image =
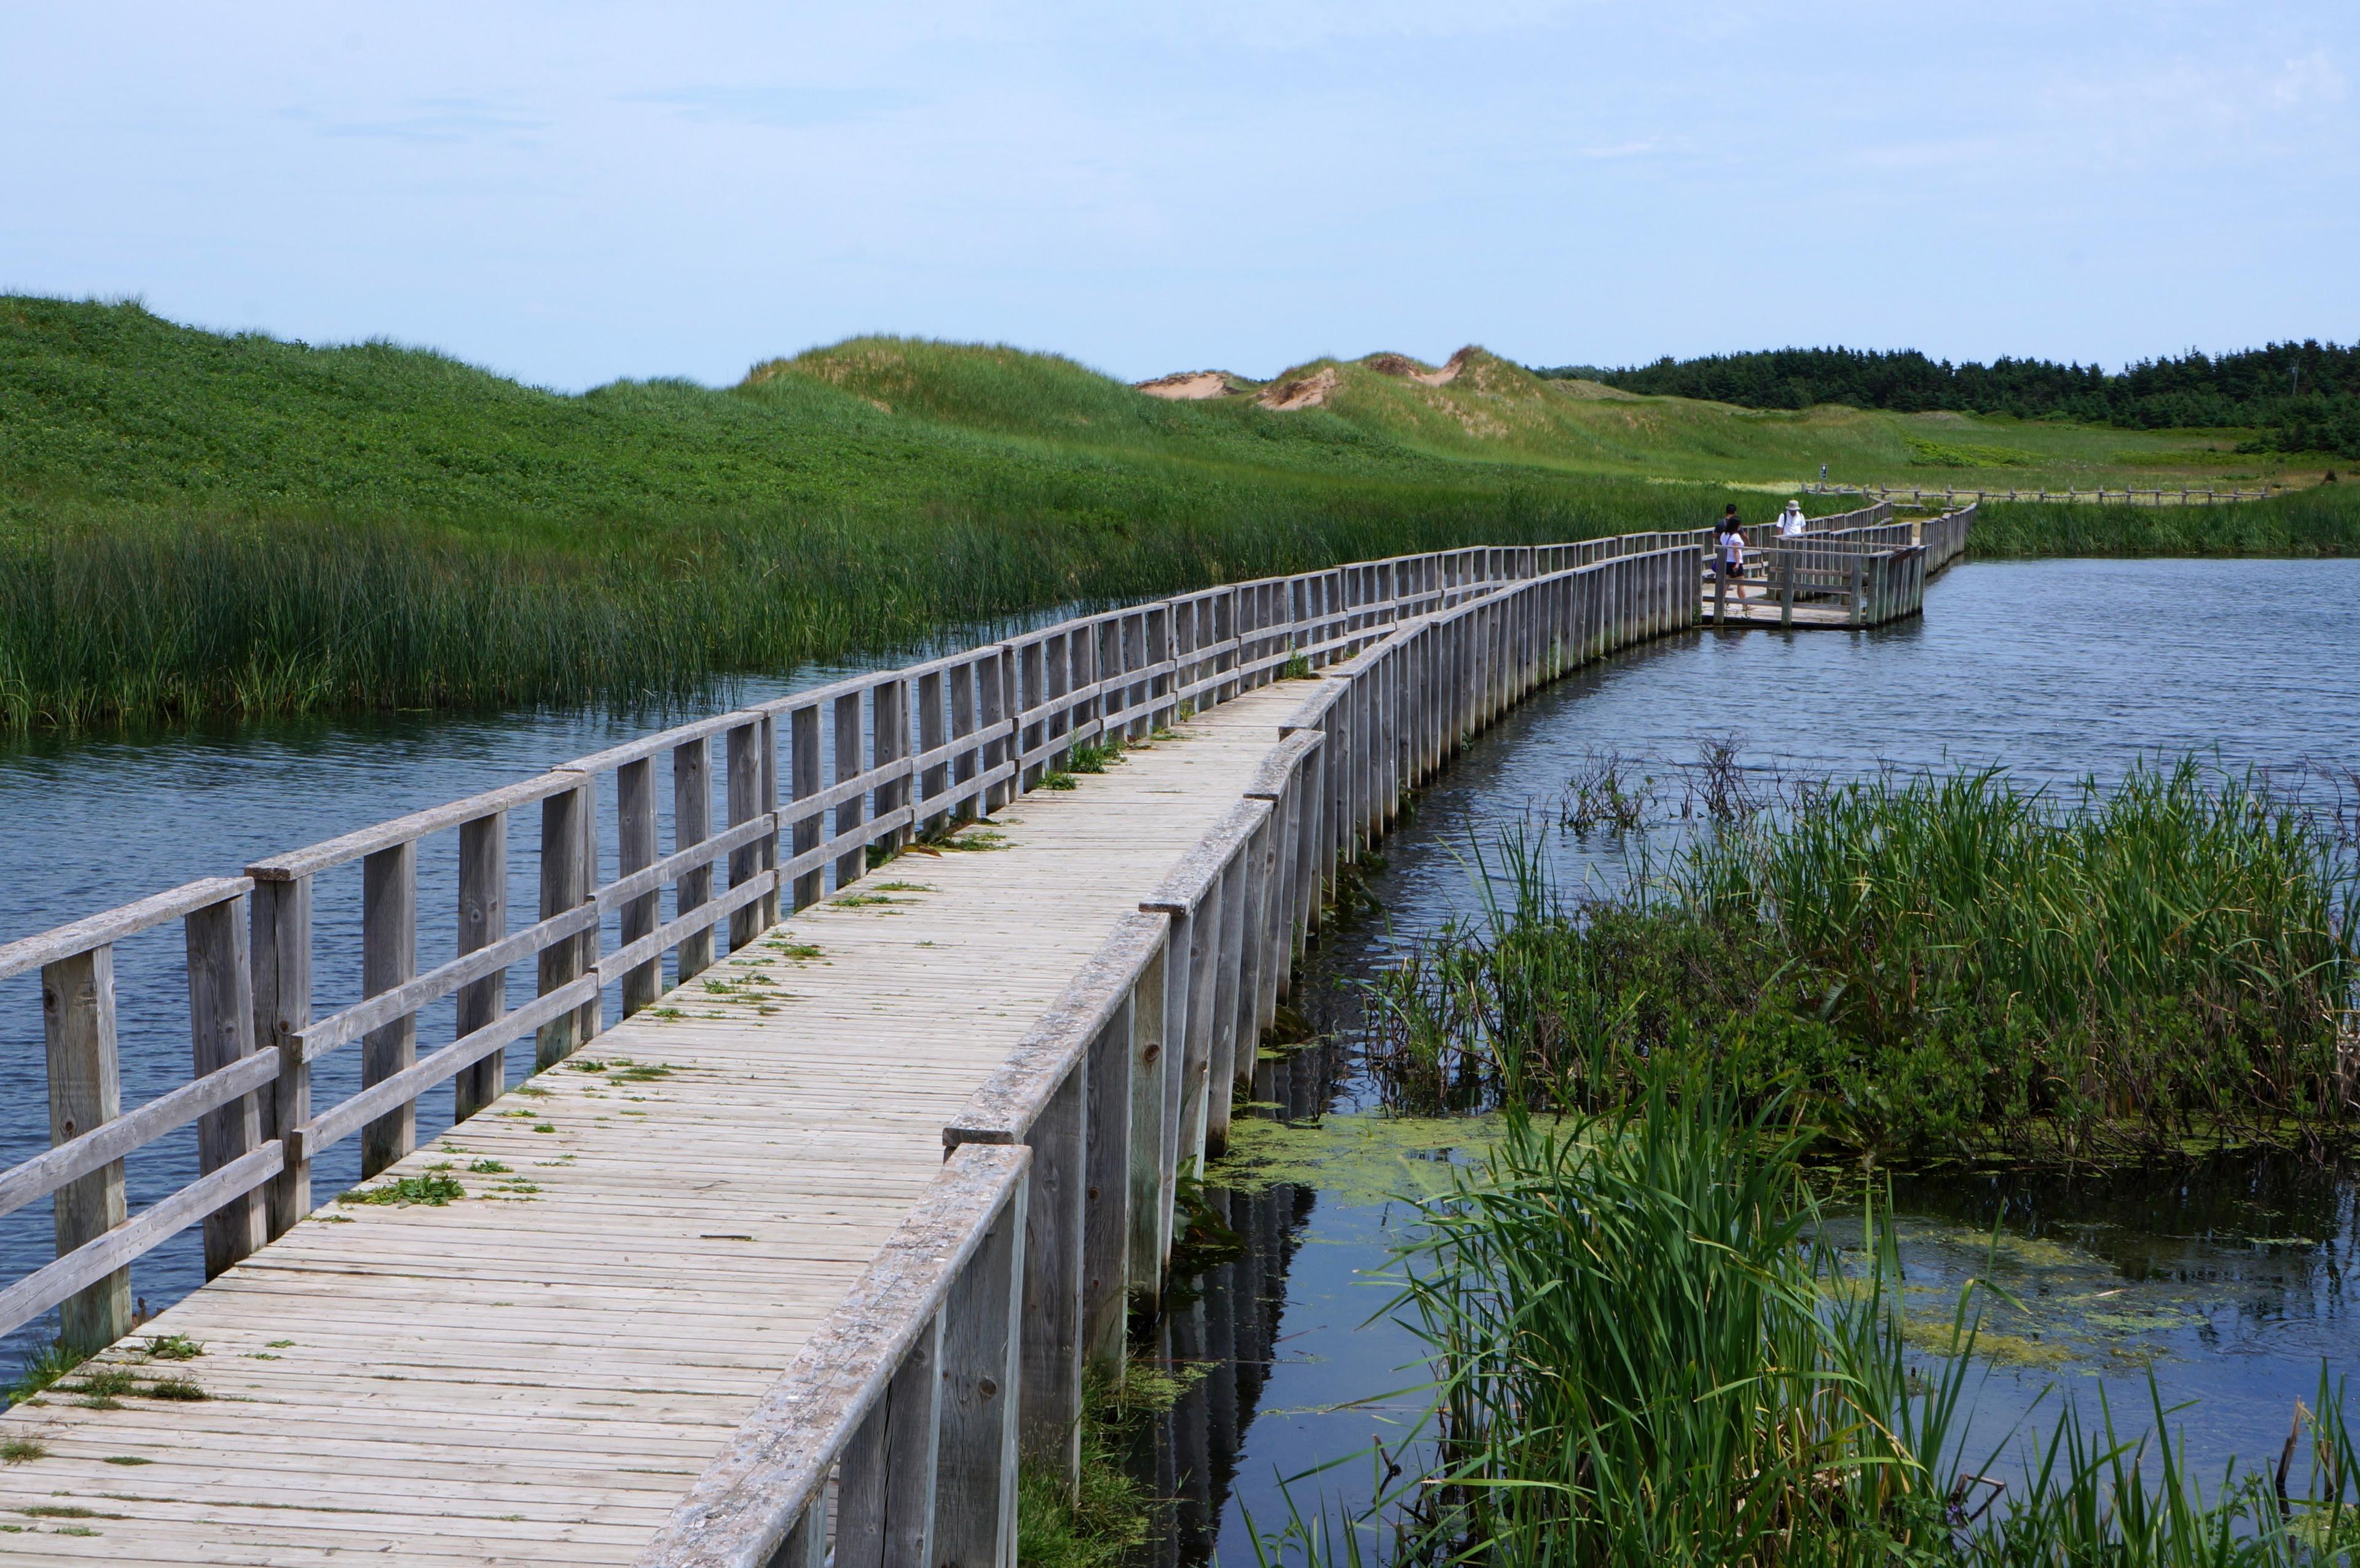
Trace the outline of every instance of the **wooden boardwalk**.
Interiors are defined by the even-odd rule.
[[[1699,625],[1706,535],[1681,532],[1406,557],[1181,594],[694,722],[502,787],[0,946],[0,977],[40,972],[53,1147],[0,1172],[0,1214],[49,1203],[58,1257],[0,1288],[0,1333],[56,1314],[60,1340],[98,1353],[0,1423],[0,1559],[58,1563],[633,1563],[654,1568],[999,1568],[1014,1562],[1017,1456],[1073,1478],[1085,1378],[1122,1377],[1127,1318],[1159,1311],[1180,1184],[1224,1144],[1234,1101],[1346,863],[1385,833],[1408,792],[1531,690],[1596,657]],[[184,927],[191,1080],[140,1106],[121,1105],[114,964],[126,938],[173,921]],[[1816,548],[1879,615],[1916,612],[1916,587],[1962,547],[1972,515],[1897,526],[1878,507]],[[132,1322],[128,1264],[200,1225],[209,1283],[146,1324]],[[129,1213],[124,1160],[195,1124],[197,1175]],[[456,852],[452,957],[421,962],[419,856]],[[333,953],[312,929],[314,887],[357,878],[361,938]],[[519,926],[508,906],[509,831],[538,815],[539,914]],[[313,1160],[345,1138],[360,1142],[363,1186],[314,1194]],[[357,969],[361,1000],[320,1017],[314,963]],[[360,1088],[315,1104],[313,1066],[336,1051],[358,1055]],[[416,1148],[416,1105],[449,1084],[457,1125]],[[510,1087],[506,1057],[530,1041],[536,1073]],[[450,1018],[448,1041],[421,1043],[421,1017]]]
[[[191,1380],[211,1398],[188,1404],[127,1395],[104,1410],[56,1393],[8,1418],[8,1435],[40,1443],[48,1456],[0,1469],[0,1517],[31,1531],[0,1538],[10,1562],[304,1564],[353,1556],[375,1563],[629,1563],[943,1168],[942,1131],[1097,950],[1242,795],[1304,690],[1284,681],[1225,704],[1066,791],[1034,790],[994,818],[991,850],[907,853],[599,1037],[583,1054],[394,1166],[370,1185],[446,1171],[468,1194],[444,1206],[333,1203],[141,1330],[202,1343],[201,1358],[152,1366],[120,1351],[105,1362]]]

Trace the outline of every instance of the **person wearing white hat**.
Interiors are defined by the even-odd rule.
[[[1778,520],[1778,531],[1781,538],[1796,538],[1806,534],[1808,524],[1797,498],[1789,497]]]

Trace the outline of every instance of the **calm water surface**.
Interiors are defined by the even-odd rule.
[[[1385,914],[1327,942],[1317,960],[1322,1021],[1349,1024],[1352,984],[1446,919],[1480,908],[1470,848],[1524,824],[1568,887],[1619,886],[1629,864],[1622,845],[1557,831],[1556,808],[1570,776],[1595,753],[1692,762],[1702,742],[1736,735],[1749,765],[1817,774],[1995,762],[2025,779],[2058,787],[2116,778],[2143,759],[2201,750],[2230,768],[2360,767],[2360,561],[2325,562],[2066,561],[1958,566],[1930,587],[1923,618],[1867,633],[1714,632],[1647,648],[1568,678],[1509,716],[1425,790],[1375,883]],[[2226,1160],[2145,1178],[1958,1179],[1905,1184],[1898,1192],[1912,1313],[1942,1322],[1967,1276],[1991,1271],[2027,1309],[1995,1312],[1990,1327],[2007,1337],[1980,1386],[1972,1450],[1980,1457],[2024,1420],[2044,1431],[2060,1396],[2077,1397],[2092,1414],[2101,1390],[2129,1428],[2150,1425],[2148,1369],[2189,1437],[2197,1472],[2216,1476],[2228,1455],[2274,1456],[2296,1399],[2312,1398],[2322,1365],[2360,1372],[2360,1209],[2351,1175],[2277,1158]],[[1251,1564],[1247,1517],[1268,1531],[1288,1516],[1279,1479],[1344,1460],[1290,1488],[1296,1503],[1356,1503],[1371,1496],[1372,1445],[1398,1448],[1416,1417],[1412,1400],[1382,1397],[1419,1379],[1417,1340],[1380,1312],[1404,1211],[1286,1188],[1229,1200],[1241,1211],[1282,1211],[1286,1272],[1219,1286],[1267,1291],[1267,1372],[1230,1453],[1214,1452],[1205,1524],[1171,1550]],[[1313,1052],[1277,1094],[1297,1112],[1363,1109],[1371,1098],[1349,1061]]]
[[[2062,562],[1959,566],[1930,588],[1923,618],[1869,633],[1707,633],[1640,650],[1567,679],[1510,716],[1431,786],[1391,844],[1376,889],[1386,913],[1326,942],[1307,993],[1327,1022],[1349,1017],[1351,983],[1476,899],[1468,849],[1526,822],[1568,887],[1620,880],[1621,848],[1555,832],[1555,807],[1573,770],[1598,751],[1687,761],[1705,739],[1740,736],[1747,762],[1817,773],[1995,761],[2041,783],[2116,777],[2141,758],[2202,749],[2230,767],[2360,766],[2360,562]],[[1999,1326],[2023,1344],[1988,1376],[1981,1431],[1998,1436],[2045,1390],[2094,1391],[2143,1419],[2149,1367],[2170,1399],[2201,1401],[2183,1414],[2202,1465],[2276,1447],[2294,1399],[2311,1394],[2322,1361],[2360,1367],[2360,1219],[2347,1176],[2249,1160],[2143,1181],[1955,1181],[1904,1188],[1911,1283],[1937,1306],[2002,1236],[2001,1273],[2031,1310]],[[652,727],[649,718],[571,714],[260,726],[156,741],[56,744],[0,755],[0,941],[526,774]],[[1163,1327],[1175,1357],[1228,1356],[1142,1460],[1181,1503],[1182,1533],[1161,1554],[1251,1563],[1245,1514],[1269,1527],[1285,1517],[1277,1478],[1343,1461],[1294,1488],[1302,1499],[1366,1497],[1372,1444],[1398,1446],[1415,1421],[1415,1399],[1382,1397],[1417,1379],[1415,1337],[1379,1314],[1401,1211],[1287,1186],[1213,1197],[1247,1251],[1204,1279]],[[186,1080],[188,1055],[169,930],[126,945],[120,957],[126,1105]],[[0,1167],[47,1144],[37,988],[0,982]],[[1315,1051],[1275,1071],[1263,1091],[1299,1116],[1368,1103],[1348,1059]],[[321,889],[322,1007],[357,994],[357,976],[328,962],[358,931],[355,887]],[[135,1269],[135,1290],[159,1307],[198,1279],[194,1233]],[[50,1255],[47,1204],[0,1221],[0,1281]],[[432,856],[421,862],[421,958],[447,940],[454,871]],[[132,1163],[135,1207],[193,1172],[186,1138]],[[530,833],[522,831],[511,887],[529,898]],[[436,1132],[432,1097],[421,1106],[421,1137]],[[756,695],[832,678],[818,670]]]

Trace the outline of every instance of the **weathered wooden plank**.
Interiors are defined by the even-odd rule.
[[[44,965],[41,972],[51,1140],[55,1149],[117,1118],[121,1113],[113,948],[104,945],[72,952]],[[61,1341],[87,1350],[109,1343],[128,1330],[131,1312],[127,1269],[118,1265],[94,1272],[72,1271],[71,1299],[29,1292],[22,1299],[38,1301],[25,1315],[7,1322],[5,1305],[20,1290],[57,1270],[126,1223],[124,1165],[117,1160],[55,1189],[53,1222],[59,1262],[37,1272],[9,1292],[0,1292],[0,1334],[11,1331],[34,1312],[60,1301]]]
[[[208,877],[37,935],[0,945],[0,979],[28,973],[182,917],[197,909],[241,896],[252,886],[248,877]]]
[[[244,898],[193,909],[184,920],[192,1055],[192,1085],[253,1058],[255,1047],[248,916]],[[259,1106],[250,1092],[206,1111],[197,1119],[199,1173],[218,1171],[256,1149],[262,1141]],[[255,1191],[226,1203],[204,1220],[203,1243],[207,1278],[216,1277],[265,1244],[267,1234],[263,1198]]]

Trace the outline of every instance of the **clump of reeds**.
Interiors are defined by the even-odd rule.
[[[1633,1104],[1611,1115],[1546,1121],[1513,1109],[1488,1159],[1425,1206],[1423,1230],[1403,1248],[1407,1320],[1430,1345],[1438,1377],[1429,1465],[1394,1488],[1360,1521],[1300,1517],[1261,1546],[1264,1561],[1360,1562],[1362,1542],[1391,1537],[1396,1563],[1534,1565],[1808,1565],[1881,1563],[1983,1567],[2348,1564],[2360,1540],[2360,1465],[2343,1414],[2343,1383],[2323,1372],[2314,1408],[2300,1407],[2275,1469],[2229,1470],[2209,1492],[2187,1471],[2158,1399],[2147,1432],[2126,1438],[2103,1406],[2094,1426],[2070,1405],[2010,1472],[1963,1450],[1980,1286],[1961,1295],[1946,1355],[1913,1362],[1903,1347],[1899,1262],[1889,1228],[1871,1216],[1862,1259],[1849,1265],[1821,1241],[1791,1121],[1775,1105],[1747,1116],[1724,1093],[1659,1069]]]
[[[1833,1254],[1809,1241],[1812,1214],[1788,1133],[1765,1117],[1732,1121],[1719,1102],[1675,1096],[1659,1086],[1625,1115],[1551,1127],[1514,1114],[1485,1165],[1429,1210],[1425,1233],[1408,1250],[1408,1301],[1441,1369],[1438,1473],[1425,1478],[1415,1530],[1424,1549],[1477,1547],[1487,1563],[1713,1563],[1879,1561],[1921,1550],[1948,1535],[1948,1486],[1934,1467],[1947,1449],[1961,1376],[1954,1369],[1927,1398],[1913,1397],[1884,1270],[1844,1290]]]
[[[1783,809],[1736,815],[1688,838],[1666,871],[1618,898],[1575,906],[1559,898],[1531,855],[1508,845],[1512,889],[1480,927],[1448,932],[1378,984],[1376,1062],[1397,1099],[1423,1109],[1462,1107],[1499,1097],[1502,1040],[1527,1051],[1534,1090],[1593,1109],[1627,1100],[1651,1061],[1694,1062],[1755,1104],[1789,1092],[1832,1138],[1857,1149],[1959,1154],[1994,1149],[2084,1157],[2222,1137],[2341,1136],[2360,1121],[2360,1063],[2336,1029],[2360,972],[2360,902],[2348,848],[2306,804],[2252,779],[2221,776],[2187,760],[2061,799],[2021,788],[1995,768],[1797,791]]]

